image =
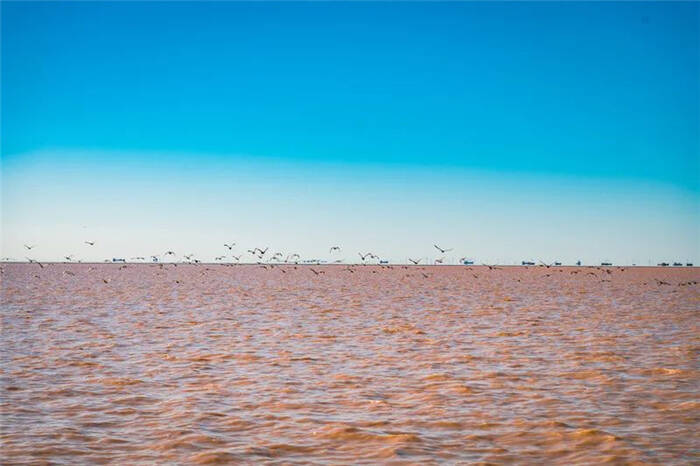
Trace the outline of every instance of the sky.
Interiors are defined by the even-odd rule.
[[[160,254],[169,249],[208,260],[227,252],[222,243],[236,240],[238,253],[257,247],[313,258],[355,260],[367,250],[396,263],[420,256],[427,262],[442,256],[432,245],[448,248],[447,263],[466,256],[478,262],[513,263],[528,260],[649,265],[664,261],[700,262],[700,2],[466,2],[428,3],[254,2],[1,2],[1,256],[55,261],[69,254],[84,260]],[[334,244],[342,247],[341,253],[328,254]]]

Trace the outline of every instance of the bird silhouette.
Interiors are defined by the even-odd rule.
[[[234,242],[229,243],[231,244],[224,243],[224,246],[230,250],[232,250],[232,248],[237,244]]]
[[[90,246],[94,246],[95,245],[95,241],[86,241],[83,243],[90,245]]]
[[[418,265],[422,259],[420,259],[420,258],[416,260],[409,258],[407,259],[415,265]]]
[[[35,263],[40,266],[40,268],[44,269],[44,265],[38,261],[34,259],[28,257],[26,258],[29,262],[30,263]]]
[[[434,243],[434,247],[440,251],[440,252],[444,254],[445,253],[453,250],[452,248],[446,249],[439,246],[435,244]]]

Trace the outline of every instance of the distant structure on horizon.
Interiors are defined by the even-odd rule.
[[[521,265],[526,266],[533,266],[536,264],[532,261],[523,261],[522,260]]]

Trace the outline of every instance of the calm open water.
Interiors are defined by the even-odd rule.
[[[493,270],[483,267],[321,267],[289,266],[266,269],[256,266],[61,264],[6,264],[2,266],[1,316],[1,459],[4,464],[40,463],[189,464],[222,463],[538,463],[542,464],[603,463],[700,464],[700,286],[699,269],[620,268],[515,267]]]

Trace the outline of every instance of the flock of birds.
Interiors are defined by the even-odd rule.
[[[297,252],[285,255],[280,251],[266,257],[270,247],[261,248],[256,247],[245,251],[253,257],[256,263],[262,264],[265,259],[268,263],[292,263],[297,264],[301,261],[301,257]],[[243,254],[234,255],[233,250],[236,244],[235,240],[222,245],[231,255],[224,254],[214,257],[214,262],[222,262],[229,258],[239,264],[243,258]],[[384,265],[388,264],[389,260],[382,260],[380,256],[371,252],[357,252],[362,264],[367,264],[374,260],[377,264]],[[168,250],[161,254],[155,254],[148,257],[153,263],[170,258],[174,261],[177,256],[176,251]],[[197,264],[203,261],[197,258],[194,253],[182,255],[183,261]],[[407,257],[408,263],[415,265],[421,265],[425,258],[415,258]],[[443,255],[455,249],[445,248],[433,243],[433,247]],[[464,265],[473,265],[474,261],[462,256],[457,263]],[[547,263],[540,260],[538,264],[547,267],[563,265],[558,261]],[[343,249],[338,245],[329,247],[329,254],[338,253]],[[303,260],[303,263],[319,264],[328,262],[318,259]],[[433,259],[433,265],[445,264],[445,256]],[[130,261],[144,262],[148,258],[144,256],[130,257]],[[76,260],[74,254],[64,256],[65,261],[72,262]],[[521,266],[532,266],[537,265],[534,261],[522,261]],[[115,259],[104,259],[104,262],[126,262],[126,259]],[[32,251],[37,245],[24,244],[25,250]],[[84,245],[95,246],[96,240],[85,240]],[[600,266],[613,266],[611,262],[601,262]],[[672,264],[663,262],[656,265],[664,267]],[[15,261],[11,258],[3,257],[0,261]],[[27,261],[35,263],[36,259],[25,257]],[[681,262],[674,262],[672,266],[683,266]],[[331,261],[336,264],[344,262],[339,259]],[[582,266],[581,261],[576,261],[575,266]],[[694,266],[689,261],[685,266]]]
[[[277,265],[290,264],[294,265],[294,270],[299,263],[314,265],[320,265],[321,261],[316,259],[301,261],[301,256],[297,253],[284,254],[280,252],[268,255],[270,248],[255,247],[246,251],[262,269],[272,269]],[[625,267],[609,268],[613,264],[603,262],[599,267],[589,267],[589,271],[585,275],[594,277],[602,282],[609,282],[614,270],[625,272]],[[398,267],[409,268],[408,264],[391,265],[372,252],[358,252],[362,265],[378,264],[382,268],[392,269]],[[150,259],[162,268],[167,264],[177,267],[178,262],[174,262],[178,254],[172,250],[167,250],[163,253],[151,255]],[[229,258],[239,263],[244,254],[234,255],[233,250],[237,243],[232,241],[222,245],[231,255],[223,254],[214,258],[215,261],[230,266],[237,265],[231,262],[223,263],[225,259]],[[198,265],[203,262],[192,254],[183,254],[181,263]],[[539,266],[548,269],[561,266],[561,262],[556,261],[551,263],[539,261]],[[434,248],[444,255],[454,248],[445,248],[433,243]],[[342,248],[338,245],[329,247],[329,254],[333,255],[341,252]],[[26,257],[27,261],[37,265],[43,269],[46,265],[34,258]],[[409,257],[407,261],[414,266],[427,265],[421,264],[422,258],[413,259]],[[309,271],[316,276],[322,275],[326,272],[309,266]],[[108,259],[104,262],[123,262],[124,264],[120,266],[120,270],[127,267],[124,259]],[[678,282],[676,286],[688,286],[697,285],[697,281]],[[659,286],[672,286],[669,282],[656,278],[655,283]],[[489,270],[499,270],[503,267],[497,265],[481,264]],[[469,260],[465,257],[461,257],[459,263],[465,265],[473,265],[473,261]],[[81,262],[74,259],[74,254],[63,256],[66,262]],[[424,267],[419,267],[420,272],[425,279],[431,277]],[[130,257],[132,261],[146,262],[145,256]],[[347,264],[345,270],[351,273],[356,273],[353,269],[354,264]],[[444,264],[444,256],[434,259],[434,264]],[[24,244],[26,251],[32,251],[37,245]],[[586,271],[581,269],[570,270],[572,276]],[[86,246],[95,247],[96,241],[83,241]],[[531,261],[522,261],[525,268],[536,264]],[[173,262],[161,262],[162,258],[172,258]],[[343,260],[335,260],[333,264],[341,264]],[[72,271],[64,271],[64,274],[74,275]],[[283,268],[278,268],[283,274],[288,272]],[[479,278],[478,273],[472,273],[474,278]],[[557,268],[557,272],[564,272],[563,268]],[[103,283],[109,283],[109,279],[103,279]],[[550,277],[552,273],[547,273],[544,277]],[[467,270],[474,271],[470,266]],[[5,261],[11,258],[1,258]],[[580,260],[576,265],[581,266]],[[376,269],[371,273],[377,273]],[[519,277],[516,281],[520,282]]]
[[[293,263],[298,264],[301,259],[300,254],[296,253],[287,254],[286,256],[281,252],[276,252],[265,259],[270,247],[261,248],[257,247],[245,251],[249,254],[260,264],[264,259],[269,262],[284,263]],[[243,259],[243,254],[235,255],[232,251],[237,243],[233,242],[223,244],[223,247],[229,251],[230,255],[224,254],[214,257],[214,262],[221,262],[228,258],[238,263]],[[371,263],[367,261],[375,260],[381,264],[386,264],[389,262],[381,259],[380,256],[370,251],[365,253],[357,252],[362,264]],[[161,254],[155,254],[148,257],[153,262],[160,262],[160,260],[170,258],[175,259],[177,256],[176,251],[168,250]],[[184,262],[201,263],[200,259],[196,258],[194,253],[182,255]],[[338,245],[329,247],[329,254],[341,253],[342,248]],[[435,244],[434,246],[440,253],[444,254],[453,250],[452,248],[443,248]],[[147,256],[137,256],[129,258],[132,261],[137,261],[142,262],[147,260]],[[63,256],[66,262],[72,262],[76,260],[74,254]],[[422,258],[416,259],[408,258],[409,262],[417,265],[423,260]],[[319,264],[326,261],[316,259],[312,259],[303,262]],[[24,244],[25,249],[29,251],[33,250],[37,245]],[[105,262],[127,262],[123,259],[116,259],[105,259]],[[444,258],[436,258],[433,264],[440,264],[444,263]],[[84,241],[84,244],[91,246],[95,245],[97,241]],[[30,262],[36,263],[38,261],[29,257],[24,257]],[[458,260],[462,263],[469,260],[465,257],[463,257]],[[12,258],[7,257],[0,259],[3,261],[12,261]],[[334,263],[342,263],[343,261],[339,259],[332,262]]]

